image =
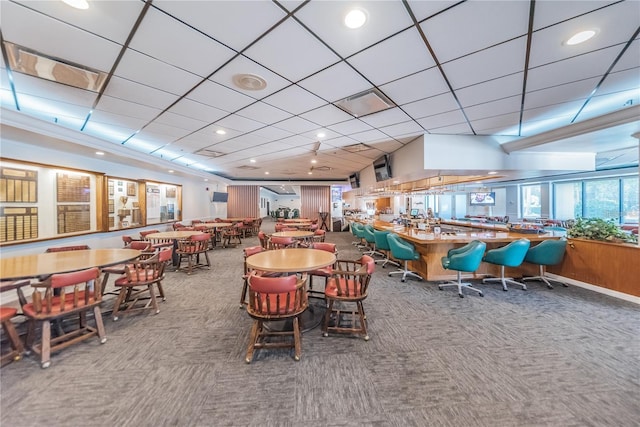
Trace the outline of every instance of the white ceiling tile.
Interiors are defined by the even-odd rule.
[[[122,78],[114,76],[106,87],[104,95],[141,104],[141,105],[158,109],[163,110],[177,100],[178,96],[173,94]]]
[[[13,73],[13,80],[17,93],[26,94],[52,100],[90,108],[96,100],[97,93],[80,89],[39,78],[19,73]]]
[[[300,80],[336,62],[340,59],[294,20],[288,19],[265,36],[245,51],[244,55],[260,63],[293,82]]]
[[[109,96],[103,95],[100,100],[96,109],[97,112],[99,110],[132,118],[141,120],[145,123],[159,115],[162,110],[157,108],[150,107],[137,103],[116,98]]]
[[[307,132],[316,128],[317,128],[317,125],[313,123],[299,117],[292,117],[292,118],[285,120],[274,125],[276,127],[290,132],[295,134]]]
[[[527,87],[527,91],[531,91],[555,86],[597,76],[603,75],[613,62],[615,58],[619,53],[620,47],[613,47],[559,61],[546,65],[530,69],[528,74]]]
[[[236,115],[232,115],[219,120],[214,124],[226,129],[232,129],[241,132],[250,132],[265,126],[262,123],[252,120]]]
[[[109,126],[113,125],[131,130],[131,131],[126,134],[129,136],[134,132],[142,128],[149,121],[141,118],[137,118],[124,114],[119,114],[115,112],[110,112],[99,110],[95,110],[92,114],[89,122],[97,127],[102,126]]]
[[[255,99],[261,99],[292,84],[285,79],[257,63],[243,56],[238,56],[213,75],[213,76],[209,79],[235,91],[242,93]],[[238,74],[254,74],[264,79],[267,84],[266,88],[259,90],[247,90],[236,86],[233,82],[233,77]]]
[[[520,112],[513,113],[504,114],[471,121],[473,128],[477,134],[500,133],[506,129],[513,129],[519,125]]]
[[[185,129],[163,124],[157,121],[149,123],[141,132],[157,134],[169,139],[169,141],[173,141],[180,138],[185,136],[192,131]]]
[[[471,134],[473,133],[467,123],[458,123],[453,125],[444,126],[432,129],[430,133],[433,134],[449,134],[458,135]]]
[[[523,85],[524,73],[516,73],[511,75],[481,83],[469,86],[456,90],[456,94],[463,107],[467,107],[484,103],[516,95],[521,96]]]
[[[434,129],[436,129],[448,126],[461,124],[466,122],[465,118],[460,110],[455,110],[449,112],[435,115],[415,120],[422,126],[430,132]]]
[[[627,42],[638,26],[638,1],[626,1],[611,6],[533,33],[532,46],[530,58],[530,67],[534,67],[591,51]],[[598,35],[581,44],[570,46],[563,44],[567,39],[576,33],[586,28],[595,28],[599,29]]]
[[[299,116],[319,125],[325,127],[337,123],[353,119],[350,115],[332,104],[329,104],[302,114]]]
[[[454,89],[456,89],[523,71],[525,62],[526,37],[522,37],[505,43],[453,61],[443,64],[443,68],[446,75]]]
[[[464,110],[470,121],[475,121],[486,118],[501,115],[508,113],[520,112],[522,97],[519,95],[479,104],[471,107],[466,107]]]
[[[168,63],[176,67],[189,71],[202,77],[207,77],[223,64],[234,56],[235,52],[225,46],[163,13],[151,8],[144,17],[129,46],[131,48],[147,54],[158,60]]]
[[[373,129],[368,131],[351,134],[349,136],[359,142],[366,143],[371,141],[375,141],[383,139],[388,138],[387,136],[377,129]]]
[[[150,86],[160,90],[175,94],[183,94],[193,87],[202,80],[200,77],[154,59],[148,56],[136,52],[131,49],[127,49],[115,71],[117,76]]]
[[[273,126],[268,126],[270,127],[265,127],[257,130],[253,132],[257,135],[268,139],[269,140],[278,140],[286,138],[292,136],[292,133],[285,130],[280,129]]]
[[[300,135],[303,136],[315,142],[318,141],[323,142],[330,139],[338,137],[342,135],[325,128],[318,128]],[[325,135],[319,138],[318,133],[322,133]]]
[[[595,10],[612,3],[611,1],[602,1],[594,0],[584,1],[562,0],[555,0],[553,1],[546,1],[536,2],[535,8],[534,31],[544,27],[558,23],[563,21]]]
[[[540,107],[525,109],[523,112],[523,127],[532,122],[539,122],[550,121],[555,125],[553,126],[549,125],[543,129],[546,131],[551,128],[559,126],[555,122],[559,120],[564,124],[569,124],[569,122],[575,115],[584,102],[584,98],[583,100],[576,100],[561,104],[545,105]],[[536,133],[541,131],[541,129],[537,129]]]
[[[219,109],[187,98],[181,98],[176,104],[171,107],[169,111],[177,114],[208,123],[212,123],[229,114],[228,112]]]
[[[442,1],[434,0],[425,1],[423,0],[408,0],[407,2],[411,9],[418,22],[419,22],[437,13],[442,11],[447,8],[452,6],[460,2],[457,0]]]
[[[638,84],[640,81],[640,67],[635,67],[637,68],[628,69],[624,71],[610,73],[598,89],[595,95],[600,96],[606,94],[610,94],[632,90],[639,91]]]
[[[514,38],[526,35],[528,30],[529,2],[523,1],[469,1],[458,5],[422,23],[421,26],[439,61],[443,63]]]
[[[421,118],[438,114],[448,111],[456,110],[460,109],[451,93],[443,93],[443,94],[422,100],[410,103],[402,106],[403,110],[409,114],[413,118]]]
[[[120,45],[102,37],[97,36],[81,29],[9,2],[2,1],[2,15],[11,16],[11,19],[2,19],[2,32],[3,40],[12,42],[62,60],[103,71],[109,71],[116,59],[121,49]],[[25,23],[28,23],[29,27],[38,30],[32,31],[24,31]]]
[[[238,115],[251,119],[264,124],[270,124],[284,120],[291,117],[292,115],[278,108],[276,108],[262,101],[259,101],[248,106],[237,112]]]
[[[326,101],[295,85],[292,85],[264,99],[264,102],[279,108],[290,113],[290,114],[297,115],[314,109],[326,104]]]
[[[640,67],[640,54],[637,53],[640,51],[640,39],[635,39],[629,46],[623,55],[616,64],[612,70],[614,72],[631,68],[635,68]]]
[[[196,1],[154,0],[153,5],[165,11],[171,15],[193,26],[197,29],[238,51],[242,50],[285,16],[285,12],[272,2],[258,1]]]
[[[621,110],[633,106],[640,105],[640,89],[638,88],[628,90],[619,92],[600,95],[595,95],[586,105],[577,118],[576,121],[581,121],[596,117],[601,115],[605,112]],[[635,122],[639,132],[640,130],[640,120]]]
[[[372,129],[370,125],[367,124],[358,119],[352,119],[345,122],[338,123],[330,126],[328,128],[333,131],[343,135],[348,135],[362,132],[367,131]]]
[[[415,72],[421,71],[430,68],[435,65],[434,61],[425,46],[417,30],[412,28],[401,33],[349,58],[348,62],[358,69],[371,81],[376,85],[381,85]]]
[[[419,134],[423,134],[425,131],[421,126],[412,120],[402,123],[400,123],[380,128],[380,130],[390,137],[400,137],[413,134],[417,135]]]
[[[229,113],[236,111],[254,102],[256,100],[237,91],[232,90],[218,83],[210,81],[205,81],[188,94],[187,98]]]
[[[412,119],[398,107],[389,109],[376,113],[361,117],[362,121],[372,126],[377,128],[392,125],[390,124],[405,122]]]
[[[209,123],[209,122],[202,121],[178,114],[170,112],[165,112],[157,118],[154,122],[155,123],[171,126],[179,129],[183,129],[187,131],[192,132],[206,127]]]
[[[525,109],[528,110],[534,108],[542,107],[587,98],[596,86],[598,82],[599,78],[593,78],[570,83],[545,89],[529,92],[525,96]]]
[[[157,150],[170,143],[172,139],[170,136],[157,134],[147,131],[142,131],[133,136],[124,143],[125,147],[134,149],[146,153],[150,153],[153,151]]]
[[[340,62],[312,76],[305,79],[298,83],[302,87],[320,96],[329,102],[333,102],[363,91],[371,88],[371,84],[352,68],[344,62]]]
[[[383,93],[392,100],[395,104],[401,105],[450,91],[440,71],[436,66],[427,70],[416,73],[384,85],[380,87]]]
[[[85,125],[83,132],[84,134],[96,137],[115,144],[120,144],[135,133],[140,127],[138,126],[129,126],[114,124],[113,123],[105,124],[99,121],[91,120]]]
[[[412,25],[412,21],[401,2],[397,1],[355,2],[321,1],[313,1],[308,3],[295,14],[298,19],[339,54],[344,58],[402,30]],[[365,10],[367,15],[367,22],[360,29],[349,29],[344,24],[344,17],[355,6]]]

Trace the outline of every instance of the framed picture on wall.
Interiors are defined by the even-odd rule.
[[[169,198],[175,198],[176,196],[176,188],[174,187],[166,187],[166,197]]]
[[[137,193],[136,188],[136,183],[129,182],[128,184],[127,182],[127,196],[136,196]]]

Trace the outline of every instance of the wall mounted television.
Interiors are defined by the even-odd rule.
[[[470,206],[495,206],[495,192],[470,192]]]
[[[388,180],[388,179],[392,178],[391,168],[390,161],[390,157],[387,153],[374,161],[373,165],[375,176],[377,182],[382,181]]]
[[[224,192],[213,192],[212,201],[213,202],[218,202],[227,203],[228,201],[228,193]]]
[[[356,172],[349,176],[349,182],[352,189],[355,189],[360,187],[360,184],[359,173]]]

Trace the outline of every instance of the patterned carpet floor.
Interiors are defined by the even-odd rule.
[[[0,369],[0,426],[42,426],[457,426],[640,426],[640,306],[577,287],[548,289],[540,282],[529,282],[527,292],[513,288],[504,293],[499,285],[477,284],[485,293],[484,299],[472,294],[460,299],[454,289],[439,291],[435,283],[386,276],[394,267],[376,268],[365,304],[371,340],[346,336],[323,337],[319,327],[302,334],[302,359],[295,363],[292,350],[258,350],[251,365],[244,361],[252,319],[239,306],[242,269],[242,247],[258,245],[257,238],[247,238],[240,247],[211,250],[211,270],[198,270],[189,276],[182,272],[168,272],[164,284],[167,300],[160,304],[160,313],[128,316],[114,322],[107,313],[104,318],[108,341],[102,345],[94,338],[53,354],[50,368],[42,370],[33,354]],[[339,258],[356,259],[361,255],[351,244],[351,233],[327,233],[327,240],[338,244]],[[108,296],[102,308],[109,310],[114,298]],[[262,229],[272,231],[273,223],[265,222]]]

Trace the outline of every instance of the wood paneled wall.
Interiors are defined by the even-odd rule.
[[[331,212],[331,186],[308,186],[302,185],[300,194],[301,204],[301,217],[314,219],[315,218],[319,218],[319,212]],[[326,221],[330,228],[331,221],[330,216]]]
[[[231,218],[238,217],[249,217],[256,218],[260,216],[260,191],[259,186],[253,185],[249,186],[239,185],[231,185],[227,187],[228,196],[227,213],[227,217]]]

